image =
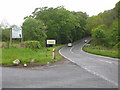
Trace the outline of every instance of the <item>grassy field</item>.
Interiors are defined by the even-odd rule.
[[[26,64],[30,63],[31,58],[32,59],[36,60],[34,61],[38,63],[44,64],[48,62],[52,63],[62,58],[63,57],[56,52],[56,58],[54,61],[52,58],[52,49],[55,48],[56,50],[62,47],[63,46],[55,46],[57,47],[43,48],[35,50],[33,50],[25,48],[11,48],[7,49],[9,48],[5,49],[2,49],[2,62],[0,62],[1,63],[5,66],[12,66],[13,65],[12,61],[18,59],[23,63],[21,64],[28,63]]]
[[[108,49],[104,47],[98,46],[94,47],[96,46],[92,47],[94,46],[84,46],[83,49],[84,51],[90,53],[98,55],[106,56],[116,58],[120,58],[120,56],[118,54],[118,50]]]

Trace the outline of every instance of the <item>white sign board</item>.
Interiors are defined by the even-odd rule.
[[[12,29],[12,38],[22,38],[22,28],[15,27],[13,28]]]
[[[56,40],[47,40],[47,44],[56,44]]]

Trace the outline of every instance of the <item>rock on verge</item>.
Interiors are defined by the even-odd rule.
[[[17,65],[20,64],[20,60],[18,59],[14,60],[13,63]]]

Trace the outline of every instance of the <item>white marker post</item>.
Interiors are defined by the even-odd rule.
[[[53,49],[52,52],[52,59],[55,59],[55,49]]]

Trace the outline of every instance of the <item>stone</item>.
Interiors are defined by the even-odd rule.
[[[20,64],[20,60],[18,59],[14,60],[13,63],[17,65]]]
[[[24,67],[27,67],[27,64],[24,64]]]

